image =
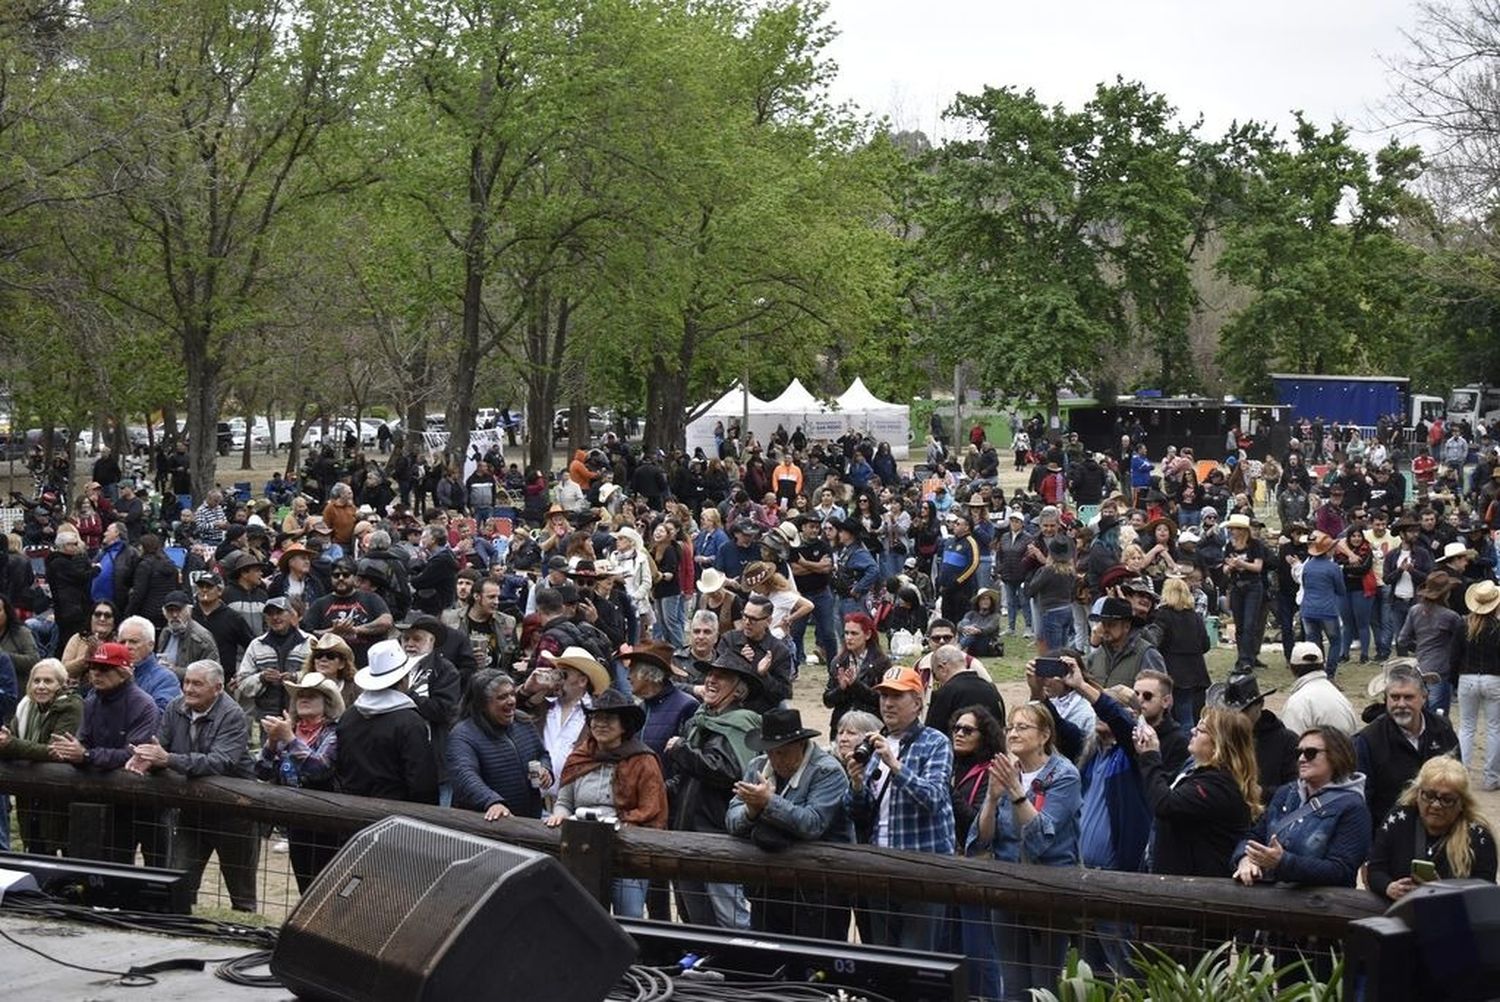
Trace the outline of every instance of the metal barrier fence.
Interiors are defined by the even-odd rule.
[[[808,900],[827,903],[827,938],[870,938],[870,927],[917,901],[946,908],[944,949],[969,955],[964,934],[989,942],[1009,936],[1091,945],[1120,957],[1132,946],[1155,946],[1185,961],[1230,938],[1327,958],[1350,921],[1382,913],[1384,903],[1367,891],[1331,888],[1242,887],[1228,879],[1189,878],[1019,864],[829,843],[802,843],[773,854],[734,837],[570,821],[555,830],[536,820],[509,818],[487,823],[477,812],[265,785],[253,781],[87,771],[64,765],[0,762],[0,789],[68,817],[67,854],[95,858],[128,852],[131,861],[174,863],[206,837],[223,840],[228,827],[243,840],[226,848],[240,893],[227,893],[221,863],[204,871],[197,908],[253,907],[265,922],[280,923],[300,896],[290,854],[273,851],[284,832],[326,833],[328,846],[382,817],[399,814],[553,855],[593,894],[607,904],[616,878],[648,878],[655,882],[703,882],[741,884],[753,911],[797,892],[792,907],[806,910]],[[652,906],[653,919],[681,916],[681,899],[669,907],[660,895]]]

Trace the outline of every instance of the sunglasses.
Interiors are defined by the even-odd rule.
[[[352,572],[341,570],[336,570],[331,572],[330,576],[335,579],[352,577],[354,576]]]
[[[313,660],[343,660],[343,655],[336,651],[319,651],[314,653]]]
[[[979,733],[978,728],[974,726],[961,724],[953,726],[951,733],[956,736],[967,736]]]
[[[92,614],[92,618],[100,618],[113,619],[114,617],[113,613],[103,610],[96,611]]]
[[[1309,747],[1299,747],[1297,750],[1301,760],[1309,762],[1315,761],[1318,755],[1326,753],[1326,749],[1308,746]]]
[[[742,617],[748,622],[763,622],[767,621],[772,617],[768,616],[752,616],[747,614]]]
[[[955,639],[954,635],[940,634],[936,634],[929,637],[930,642],[937,645],[942,645],[952,643]]]
[[[1447,809],[1452,809],[1459,805],[1461,798],[1456,794],[1427,789],[1421,789],[1418,793],[1419,800],[1424,805],[1435,805]]]

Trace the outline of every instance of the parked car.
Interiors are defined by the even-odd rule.
[[[590,440],[596,440],[611,427],[611,414],[606,410],[591,407],[588,412],[589,434]],[[553,443],[570,438],[570,410],[560,408],[555,415],[553,429]]]

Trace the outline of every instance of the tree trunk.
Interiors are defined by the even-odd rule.
[[[253,438],[254,412],[253,407],[247,404],[245,408],[244,416],[245,426],[244,441],[242,446],[240,470],[249,471],[253,469]]]
[[[206,330],[190,329],[183,332],[183,355],[186,374],[186,430],[189,437],[188,455],[194,504],[199,503],[216,484],[217,428],[219,412],[219,365],[208,356],[207,345],[209,335]]]
[[[675,372],[661,353],[654,354],[647,390],[647,398],[642,447],[643,451],[660,449],[666,451],[684,447],[687,400],[687,386],[699,338],[698,312],[690,308],[683,313],[681,340],[678,345]]]
[[[170,445],[179,437],[179,430],[174,406],[169,403],[162,406],[162,413],[163,439]]]

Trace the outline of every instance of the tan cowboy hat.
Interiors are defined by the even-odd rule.
[[[318,652],[335,651],[343,657],[349,665],[353,665],[355,660],[352,650],[348,644],[340,637],[330,632],[317,637],[309,647],[308,663],[310,666]]]
[[[1482,581],[1469,586],[1465,592],[1465,604],[1470,611],[1479,615],[1487,615],[1500,606],[1500,586],[1492,581]]]
[[[1253,531],[1253,526],[1251,518],[1247,515],[1243,513],[1236,513],[1230,515],[1223,523],[1224,528],[1229,529],[1242,529],[1248,531]]]
[[[552,655],[543,651],[543,656],[552,664],[561,668],[572,668],[584,674],[588,679],[591,692],[597,695],[610,687],[611,679],[609,671],[602,665],[584,648],[577,646],[570,646],[559,655]]]
[[[291,556],[303,555],[313,559],[314,555],[311,550],[298,541],[288,545],[277,558],[277,568],[284,572]]]
[[[709,567],[700,574],[696,583],[697,590],[704,595],[716,593],[724,588],[727,580],[726,575],[716,568]]]
[[[1335,545],[1335,541],[1332,536],[1321,531],[1314,531],[1308,543],[1308,551],[1310,556],[1320,556],[1329,552]]]
[[[318,692],[324,696],[326,707],[325,715],[330,721],[337,720],[344,713],[345,705],[339,685],[334,679],[315,671],[309,671],[304,673],[300,679],[288,679],[283,681],[284,687],[291,691],[291,698],[295,700],[298,690],[306,692]]]
[[[1441,555],[1436,562],[1441,563],[1460,557],[1466,556],[1472,559],[1477,555],[1476,551],[1469,548],[1461,541],[1454,541],[1446,544]]]

